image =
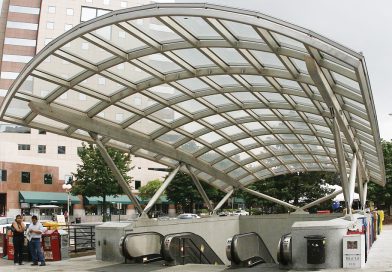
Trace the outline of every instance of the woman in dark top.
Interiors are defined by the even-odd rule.
[[[23,255],[24,237],[25,225],[23,221],[22,222],[22,217],[21,215],[17,215],[14,222],[12,223],[13,229],[13,235],[14,255],[14,264],[17,265],[23,265],[22,260],[23,262]]]

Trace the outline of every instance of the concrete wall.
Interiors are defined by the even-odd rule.
[[[315,221],[330,220],[342,216],[342,214],[328,214],[324,215],[306,214],[291,214],[277,214],[271,215],[249,216],[241,216],[239,221],[239,225],[240,233],[255,232],[262,238],[270,252],[276,261],[276,255],[277,247],[279,240],[283,234],[291,233],[291,227],[294,222],[309,221]]]

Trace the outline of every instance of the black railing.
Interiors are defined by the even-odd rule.
[[[74,225],[68,225],[67,229],[69,236],[69,247],[70,251],[74,252],[78,252],[82,251],[95,249],[95,226],[89,225],[82,225],[76,224]]]

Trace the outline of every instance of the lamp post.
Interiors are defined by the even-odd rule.
[[[70,184],[63,184],[62,187],[65,191],[66,189],[67,195],[67,222],[68,226],[70,222],[70,212],[69,214],[70,208],[70,192],[72,188],[72,185]]]

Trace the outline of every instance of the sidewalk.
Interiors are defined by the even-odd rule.
[[[163,266],[162,263],[142,264],[120,264],[116,263],[99,261],[95,259],[95,256],[86,256],[55,262],[47,262],[47,266],[43,267],[32,267],[29,262],[22,266],[14,266],[12,261],[0,259],[0,272],[25,271],[35,272],[39,271],[46,272],[64,271],[77,272],[148,272],[152,271],[157,272],[176,272],[180,271],[185,272],[221,272],[229,269],[227,266],[202,265],[192,264],[183,266],[167,267]],[[360,270],[365,272],[388,271],[392,271],[392,225],[387,225],[373,246],[368,257],[368,261],[365,268]],[[265,271],[269,272],[284,271],[288,270],[278,270],[276,266],[267,265],[262,267],[260,265],[252,268],[245,268],[230,270],[237,272],[246,272]],[[323,270],[323,272],[329,272],[356,271],[354,270],[336,269],[332,270]]]

